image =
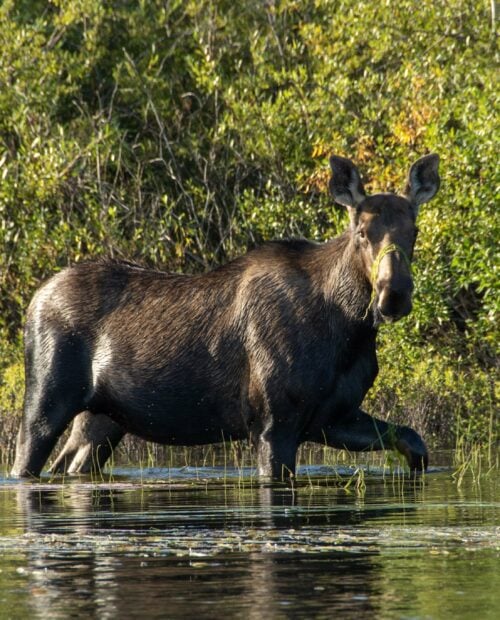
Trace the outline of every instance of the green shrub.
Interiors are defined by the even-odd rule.
[[[20,420],[24,387],[24,369],[22,363],[18,362],[4,368],[0,383],[0,427],[2,430],[0,433],[0,465],[4,466],[13,463],[15,448],[15,440]]]

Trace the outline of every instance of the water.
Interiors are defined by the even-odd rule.
[[[0,618],[9,618],[293,618],[402,618],[407,619],[462,618],[487,619],[500,617],[500,545],[498,476],[494,473],[478,481],[468,474],[458,486],[449,467],[434,468],[425,477],[415,480],[376,471],[361,472],[351,468],[302,467],[298,487],[293,490],[258,483],[248,471],[216,468],[146,469],[115,469],[113,475],[97,481],[87,477],[22,482],[0,477]]]

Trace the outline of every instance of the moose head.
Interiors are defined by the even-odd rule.
[[[330,190],[335,200],[347,208],[350,219],[351,240],[355,257],[364,275],[372,287],[371,305],[375,323],[396,321],[411,312],[413,284],[411,274],[411,261],[417,234],[416,219],[420,205],[432,199],[438,190],[440,183],[438,171],[439,157],[433,153],[421,158],[411,167],[404,195],[385,193],[367,196],[356,166],[348,159],[337,156],[330,157],[331,175]]]

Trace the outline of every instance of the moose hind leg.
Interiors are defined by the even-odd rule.
[[[314,437],[309,438],[319,443],[324,443],[335,448],[346,449],[353,451],[365,451],[389,449],[395,449],[404,455],[411,470],[416,471],[426,470],[428,465],[428,455],[426,446],[419,434],[409,427],[392,424],[375,418],[360,410],[356,410],[350,414],[338,418],[333,421]]]
[[[11,474],[20,477],[38,476],[56,443],[59,437],[76,414],[86,408],[91,389],[89,374],[89,358],[84,342],[75,337],[57,337],[49,333],[43,339],[31,338],[28,332],[25,357],[26,381],[23,417],[17,439],[15,461]]]
[[[38,477],[57,441],[71,420],[74,411],[66,405],[62,394],[44,398],[36,408],[25,408],[25,412],[17,438],[15,461],[11,473],[14,477]]]
[[[88,411],[83,411],[77,415],[73,422],[71,433],[65,445],[49,470],[53,473],[66,473],[70,474],[85,473],[102,470],[105,464],[124,435],[124,429],[106,415],[92,413]]]

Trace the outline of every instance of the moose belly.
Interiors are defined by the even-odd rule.
[[[105,413],[131,433],[146,439],[160,443],[178,445],[193,445],[220,442],[226,439],[239,439],[244,437],[245,431],[237,400],[230,391],[223,395],[203,384],[192,381],[185,385],[174,382],[164,384],[148,385],[148,384],[120,386],[115,383],[104,386],[98,391],[90,404],[89,409],[96,413]]]

